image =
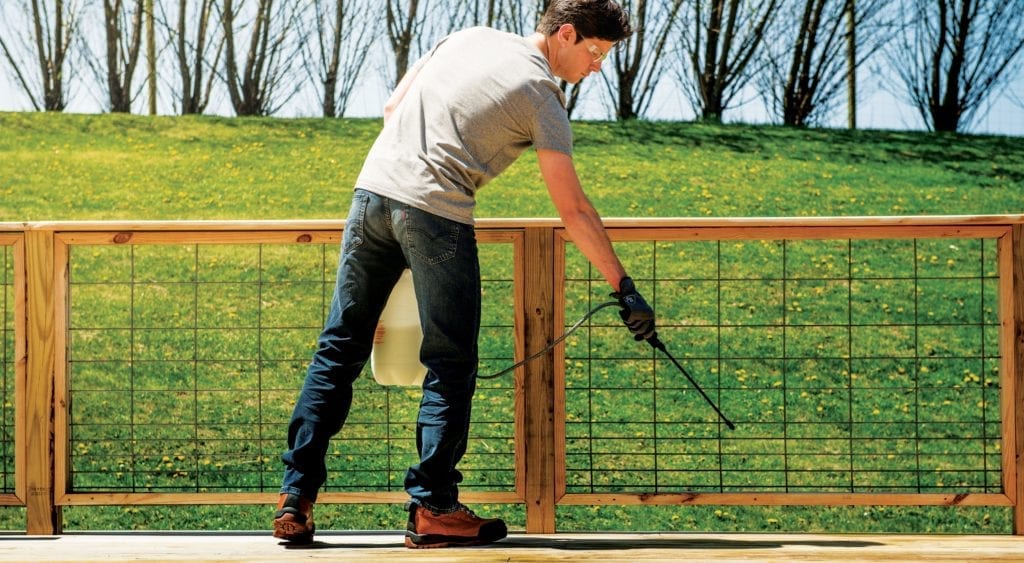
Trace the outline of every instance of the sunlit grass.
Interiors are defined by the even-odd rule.
[[[779,241],[734,241],[722,246],[704,242],[658,243],[658,272],[657,304],[666,335],[699,374],[728,382],[723,407],[742,422],[739,436],[777,427],[785,405],[790,421],[818,423],[813,444],[830,448],[827,463],[848,463],[851,453],[841,423],[853,416],[895,457],[914,451],[907,436],[913,381],[925,382],[920,404],[953,414],[929,420],[936,432],[999,434],[996,390],[997,375],[991,362],[903,361],[916,348],[925,356],[976,355],[979,348],[998,349],[994,330],[950,331],[941,323],[992,324],[996,294],[990,280],[907,282],[912,272],[939,277],[978,276],[977,241],[924,241],[916,248],[899,241],[788,242],[788,263],[799,271],[783,271]],[[138,246],[130,262],[123,247],[81,247],[72,252],[72,328],[77,422],[133,423],[141,445],[135,460],[123,457],[127,432],[83,429],[72,447],[78,487],[196,487],[195,482],[247,490],[276,487],[284,423],[323,311],[322,279],[332,274],[314,249],[264,249],[186,245],[155,248]],[[1017,213],[1024,211],[1024,146],[1016,138],[867,131],[837,131],[663,123],[576,123],[577,165],[589,196],[607,217],[879,215]],[[362,159],[380,127],[379,120],[189,118],[0,113],[0,221],[143,219],[343,219]],[[878,531],[1007,532],[1011,516],[1006,508],[622,507],[559,507],[558,522],[562,530]],[[668,364],[643,361],[635,365],[597,358],[589,375],[581,358],[567,369],[569,389],[566,422],[603,418],[630,438],[608,437],[612,446],[636,445],[630,456],[608,451],[595,481],[583,471],[570,474],[570,486],[617,486],[646,491],[645,476],[618,467],[654,468],[654,421],[672,433],[682,404],[693,406],[682,382],[664,387]],[[77,507],[64,509],[67,529],[259,529],[267,526],[268,507]],[[528,217],[556,215],[529,151],[507,173],[480,191],[478,217]],[[389,404],[365,387],[346,436],[364,439],[366,451],[332,450],[332,464],[365,469],[380,487],[400,487],[402,469],[379,466],[383,439],[368,424],[387,407],[411,421],[415,397]],[[404,517],[398,507],[337,505],[317,508],[321,528],[398,529]],[[629,357],[637,348],[612,321],[591,330],[595,340],[569,339],[566,350],[585,359],[596,344],[608,358]],[[715,450],[702,451],[702,438],[672,440],[661,434],[661,463],[700,467]],[[783,438],[772,436],[747,478],[761,485],[781,474]],[[480,393],[478,414],[492,421],[508,416],[507,390],[501,382]],[[511,354],[506,329],[484,328],[480,346],[499,369]],[[654,279],[646,245],[619,245],[637,279]],[[252,418],[258,372],[274,395],[266,429]],[[471,446],[501,455],[510,430],[496,423],[479,427],[486,434]],[[288,354],[266,362],[254,346],[256,322],[279,328],[268,347]],[[486,317],[496,324],[506,317],[508,285],[488,288]],[[879,358],[814,358],[834,343],[870,349]],[[588,286],[570,286],[567,318],[584,314]],[[776,359],[785,322],[794,354],[809,358],[795,366]],[[131,421],[124,406],[129,352],[138,388]],[[865,449],[863,469],[898,466],[901,459]],[[411,456],[408,424],[392,429],[399,462]],[[943,463],[950,453],[978,462],[976,451],[929,451],[924,443],[924,463]],[[573,463],[586,463],[586,432],[567,445]],[[20,529],[25,519],[20,508],[0,511],[4,528]],[[578,256],[568,265],[570,278],[589,279],[595,275]],[[522,527],[523,507],[486,507]],[[485,263],[508,268],[508,257],[483,249]],[[821,461],[805,451],[789,460],[798,469]],[[932,326],[912,335],[914,306]],[[198,410],[206,425],[201,436],[186,421]],[[820,327],[849,320],[862,324],[847,332]],[[134,348],[124,348],[130,325],[137,333]],[[198,371],[169,362],[205,361]],[[736,356],[717,365],[707,359],[723,353]],[[834,486],[826,474],[807,486]],[[709,264],[725,282],[708,283]],[[717,490],[717,475],[710,471],[707,490]],[[203,437],[209,450],[189,449]],[[657,422],[643,410],[658,405]],[[955,488],[956,481],[923,485]],[[245,439],[265,430],[263,441]]]
[[[903,132],[787,129],[774,127],[716,126],[682,123],[588,123],[575,123],[577,165],[586,190],[601,213],[607,217],[876,215],[1017,213],[1024,210],[1024,143],[1011,137],[937,135]],[[285,119],[0,113],[0,221],[108,219],[343,219],[363,159],[380,127],[380,120]],[[479,192],[478,217],[519,217],[556,216],[530,150],[504,174]]]

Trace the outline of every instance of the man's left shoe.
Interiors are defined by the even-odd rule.
[[[481,545],[497,541],[507,536],[507,527],[502,519],[484,519],[477,516],[461,503],[455,511],[447,513],[435,513],[412,502],[406,504],[409,515],[405,540],[406,548],[433,548]]]
[[[297,544],[307,544],[312,542],[315,529],[313,518],[313,502],[297,495],[282,493],[279,498],[278,506],[273,521],[274,529],[273,536]]]

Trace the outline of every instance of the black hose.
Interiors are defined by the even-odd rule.
[[[477,375],[478,379],[493,379],[512,371],[525,364],[543,355],[560,343],[579,328],[584,323],[597,312],[607,307],[619,305],[617,301],[610,301],[601,304],[591,310],[567,330],[564,334],[536,353],[525,359],[505,369],[490,375]]]
[[[619,306],[618,301],[610,301],[601,304],[587,312],[582,318],[573,325],[562,335],[544,348],[527,358],[505,369],[490,375],[478,375],[478,379],[493,379],[501,376],[545,354],[567,338],[596,313],[602,309],[613,306]],[[665,345],[658,337],[655,331],[646,340],[654,348],[663,352],[686,378],[718,415],[730,430],[735,430],[735,425],[722,412],[696,381],[674,357],[670,354]]]

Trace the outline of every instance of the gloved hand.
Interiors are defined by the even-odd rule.
[[[610,295],[617,299],[621,307],[619,314],[626,325],[637,341],[647,339],[655,334],[654,312],[637,290],[632,279],[627,276],[620,281],[620,290]]]

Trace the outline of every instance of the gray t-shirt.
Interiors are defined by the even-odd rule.
[[[524,37],[484,27],[476,27],[450,34],[414,65],[418,72],[405,96],[373,144],[355,185],[457,222],[472,224],[476,190],[505,170],[529,146],[572,154],[572,136],[563,95],[543,54]]]

